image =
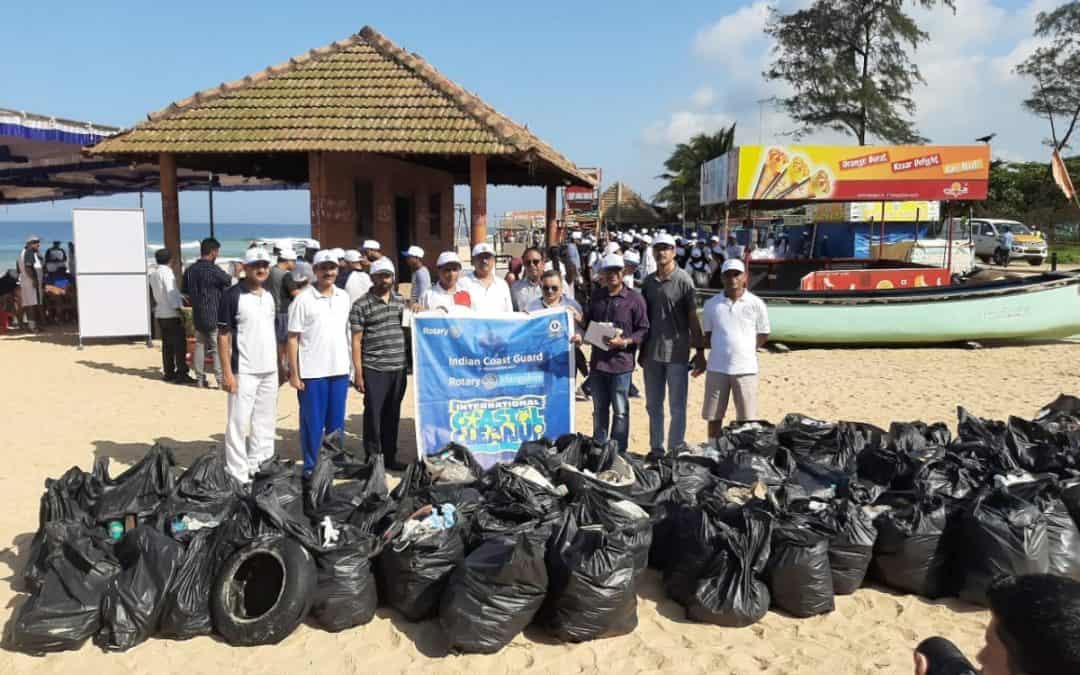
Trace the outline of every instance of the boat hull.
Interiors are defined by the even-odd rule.
[[[953,291],[947,294],[920,296],[829,298],[765,297],[772,331],[769,339],[781,342],[815,344],[919,344],[956,342],[974,340],[1003,340],[1045,338],[1063,338],[1080,334],[1080,279],[1073,277],[1037,283],[978,289],[968,293]]]

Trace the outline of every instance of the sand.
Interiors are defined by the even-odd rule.
[[[277,646],[241,649],[205,636],[184,643],[153,639],[124,654],[105,654],[89,643],[80,651],[35,658],[0,650],[0,673],[84,672],[223,673],[371,672],[510,673],[808,673],[911,673],[911,648],[922,638],[939,633],[952,638],[972,657],[980,647],[988,613],[954,600],[932,602],[871,587],[837,599],[835,613],[811,619],[794,619],[772,611],[755,627],[726,629],[686,622],[681,607],[664,596],[658,573],[649,570],[639,591],[639,626],[632,635],[578,645],[558,644],[532,629],[494,656],[449,656],[436,620],[413,625],[385,609],[367,626],[332,635],[306,624]],[[156,440],[172,445],[182,465],[221,442],[225,418],[225,394],[159,382],[160,354],[141,343],[96,343],[78,351],[70,334],[0,336],[0,370],[7,388],[2,420],[6,469],[0,476],[4,507],[0,512],[0,621],[6,634],[12,613],[27,598],[20,577],[36,522],[44,478],[57,476],[74,464],[89,469],[96,456],[109,456],[115,472],[141,457]],[[1080,343],[1063,342],[981,349],[808,350],[762,355],[761,414],[772,421],[796,411],[823,418],[858,420],[884,425],[893,420],[955,421],[955,405],[962,404],[983,417],[1029,416],[1061,392],[1080,392]],[[297,457],[297,403],[292,391],[283,387],[278,403],[279,452]],[[647,419],[642,398],[631,403],[631,450],[647,451]],[[689,441],[704,440],[705,426],[699,418],[703,381],[691,382]],[[361,429],[361,400],[352,393],[347,416],[349,432]],[[590,432],[591,404],[579,404],[576,412],[581,431]],[[411,418],[403,422],[403,452],[414,451]]]

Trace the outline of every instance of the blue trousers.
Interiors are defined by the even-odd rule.
[[[609,437],[609,421],[610,423],[610,437],[617,442],[619,452],[627,451],[629,423],[629,410],[628,395],[632,372],[613,374],[593,369],[590,375],[591,393],[594,407],[593,422],[593,439],[603,444]]]
[[[300,437],[304,460],[304,473],[309,474],[315,467],[324,434],[329,434],[344,428],[344,417],[349,383],[348,374],[330,377],[303,379],[304,391],[297,391],[300,411]]]
[[[646,396],[646,406],[649,418],[650,451],[662,453],[664,449],[665,395],[669,396],[669,406],[671,421],[667,436],[667,448],[671,451],[685,442],[686,417],[689,377],[690,372],[686,363],[663,363],[649,360],[645,362],[644,373]]]

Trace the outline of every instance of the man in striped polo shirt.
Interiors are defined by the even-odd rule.
[[[355,389],[364,395],[363,433],[365,450],[370,455],[382,453],[386,467],[392,471],[406,468],[397,461],[397,447],[400,410],[406,387],[406,369],[405,340],[402,322],[405,305],[404,298],[393,291],[394,267],[387,257],[382,257],[372,263],[370,273],[372,288],[353,304],[350,314]]]

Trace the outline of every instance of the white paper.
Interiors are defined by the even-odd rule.
[[[614,327],[613,323],[607,322],[598,322],[594,321],[588,325],[584,339],[588,343],[607,352],[611,348],[606,344],[605,339],[614,337],[620,334],[620,329]]]
[[[407,307],[403,309],[401,323],[402,327],[407,328],[411,328],[412,324],[412,318],[413,314],[411,310]]]

